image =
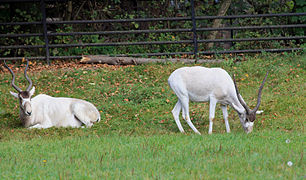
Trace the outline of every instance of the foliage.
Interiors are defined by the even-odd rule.
[[[142,1],[112,0],[104,1],[93,0],[95,1],[72,1],[72,12],[68,12],[67,2],[48,2],[47,9],[47,18],[58,18],[61,20],[75,20],[122,19],[144,18],[161,17],[186,17],[191,16],[190,1],[182,0]],[[50,48],[51,55],[59,56],[66,55],[99,54],[127,54],[161,52],[189,52],[193,50],[193,44],[173,44],[169,45],[110,46],[103,46],[93,47],[89,46],[65,48]],[[158,41],[169,41],[188,40],[192,39],[192,33],[153,33],[145,34],[122,34],[104,35],[62,36],[50,37],[50,43],[55,44],[65,44],[121,42]],[[80,31],[84,32],[101,31],[123,31],[157,29],[169,29],[182,28],[191,29],[192,25],[190,21],[163,21],[161,22],[100,23],[96,24],[67,25],[57,24],[48,25],[48,31],[53,32],[75,32]],[[305,2],[301,0],[270,1],[266,0],[255,1],[233,0],[227,15],[248,14],[280,13],[289,12],[305,12]],[[41,21],[41,17],[39,3],[14,3],[9,4],[4,4],[0,13],[0,19],[2,22]],[[232,32],[234,38],[239,38],[285,36],[292,36],[305,35],[302,28],[276,29],[252,30],[225,32],[220,32],[218,39],[226,34],[229,39]],[[223,25],[228,26],[270,25],[287,24],[301,24],[305,23],[305,16],[298,17],[258,18],[246,18],[230,20],[223,20]],[[303,39],[295,41],[281,41],[241,42],[233,44],[232,49],[250,49],[292,47],[298,47],[305,42]],[[220,1],[206,1],[195,1],[196,13],[197,16],[210,16],[215,15],[220,5]],[[44,45],[43,37],[31,37],[1,38],[0,43],[4,45]],[[34,33],[42,33],[42,26],[15,25],[17,26],[0,26],[0,34],[13,33],[11,34]],[[1,49],[0,52],[4,57],[13,56],[44,56],[44,49],[38,49],[29,51],[26,49]],[[196,25],[200,28],[211,27],[212,20],[199,20]],[[208,32],[198,32],[199,39],[207,39]],[[205,51],[207,48],[204,42],[199,45],[199,51]],[[223,43],[217,44],[215,48],[224,49]]]
[[[41,20],[40,9],[37,4],[31,4],[27,3],[23,4],[17,3],[13,3],[11,4],[4,4],[0,12],[0,21],[3,22],[33,22]],[[0,26],[0,34],[20,34],[35,33],[39,33],[43,31],[35,25],[31,26],[27,25],[16,25],[14,26]],[[0,38],[0,44],[5,45],[20,45],[24,44],[33,45],[39,45],[43,43],[43,38],[36,36],[34,37],[30,37],[22,38],[24,37],[4,38]],[[25,49],[1,49],[0,52],[3,56],[17,56],[21,55],[26,56],[32,56],[35,54],[41,54],[42,49],[37,49],[30,52]]]

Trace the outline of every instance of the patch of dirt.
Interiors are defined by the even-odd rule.
[[[119,68],[133,66],[135,65],[122,66],[118,65],[97,64],[83,64],[78,61],[80,60],[71,60],[67,61],[61,60],[51,60],[51,65],[49,65],[45,62],[39,61],[30,61],[29,64],[28,72],[32,72],[51,71],[61,69],[61,70],[68,71],[72,69],[93,69],[106,68],[111,70],[115,70]],[[26,66],[26,62],[24,59],[21,63],[21,61],[17,61],[7,62],[8,66],[15,72],[13,73],[23,73]],[[7,73],[9,73],[8,69],[4,67],[4,63],[0,61],[0,74]]]

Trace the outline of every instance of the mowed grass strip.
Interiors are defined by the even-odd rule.
[[[0,179],[85,179],[89,178],[98,179],[104,178],[117,179],[231,179],[302,179],[305,175],[304,148],[300,133],[288,133],[264,131],[247,135],[243,133],[221,134],[216,134],[212,136],[186,135],[177,134],[173,135],[133,136],[92,136],[45,140],[37,138],[26,142],[19,141],[3,142],[0,147]],[[287,165],[290,160],[291,166]]]

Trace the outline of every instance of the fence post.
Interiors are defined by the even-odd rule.
[[[196,27],[195,11],[194,4],[194,0],[191,0],[191,12],[192,20],[193,28],[192,26],[193,35],[194,51],[195,59],[197,60],[194,62],[197,62],[198,46],[197,38]]]
[[[41,0],[40,5],[41,5],[42,21],[43,28],[43,32],[45,44],[46,59],[49,66],[50,64],[49,56],[50,58],[49,49],[49,45],[47,31],[46,16],[45,0]]]
[[[231,39],[234,39],[234,30],[230,30],[231,35]],[[230,26],[233,27],[233,19],[230,19]],[[232,40],[231,42],[231,46],[232,48],[235,44]]]

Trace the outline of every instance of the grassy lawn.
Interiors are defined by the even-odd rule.
[[[74,179],[93,178],[97,179],[101,178],[130,179],[202,179],[275,179],[279,178],[290,179],[294,177],[300,179],[305,175],[303,171],[303,157],[302,134],[298,133],[288,133],[264,131],[260,133],[257,132],[247,136],[243,133],[221,134],[216,134],[212,136],[205,135],[201,136],[195,135],[164,135],[142,136],[120,136],[114,135],[108,136],[103,136],[93,135],[73,137],[61,139],[49,139],[43,142],[43,138],[36,138],[30,141],[20,141],[4,142],[0,148],[1,162],[0,166],[2,179],[10,178],[15,179],[21,178],[36,179]],[[294,163],[291,167],[287,165],[288,160]],[[286,143],[287,138],[291,141]]]
[[[221,110],[217,105],[213,134],[208,136],[208,103],[191,103],[190,108],[192,121],[202,135],[195,135],[185,122],[181,121],[188,135],[180,134],[172,116],[171,111],[177,101],[176,97],[167,84],[167,79],[172,71],[186,65],[182,64],[153,64],[133,66],[101,66],[97,68],[93,65],[82,68],[75,68],[71,67],[59,68],[52,67],[47,70],[28,71],[36,89],[36,94],[43,93],[58,97],[62,96],[79,98],[87,100],[96,105],[101,113],[102,121],[90,129],[54,128],[42,130],[31,130],[21,127],[19,120],[19,106],[17,100],[9,94],[11,78],[10,74],[1,72],[0,91],[0,179],[99,179],[103,178],[116,179],[257,179],[305,179],[305,151],[304,114],[306,98],[305,89],[305,66],[306,58],[305,53],[298,54],[294,53],[286,54],[264,54],[252,57],[241,57],[228,58],[221,64],[200,64],[207,67],[221,67],[227,70],[230,74],[235,73],[240,91],[245,100],[252,109],[256,103],[257,91],[266,71],[271,70],[264,88],[260,110],[264,110],[264,114],[258,115],[254,127],[253,133],[246,135],[243,131],[236,113],[233,109],[229,107],[229,120],[232,132],[226,135]],[[26,86],[22,70],[18,70],[16,83],[22,87]],[[293,162],[292,166],[287,166],[289,161]],[[37,65],[32,65],[33,70]]]

